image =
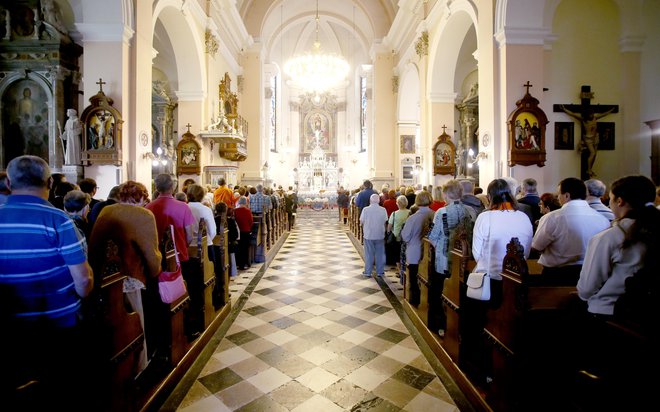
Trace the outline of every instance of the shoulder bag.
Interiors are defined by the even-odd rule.
[[[391,244],[395,242],[396,241],[396,237],[393,232],[394,231],[391,231],[387,232],[386,240],[386,244]],[[394,218],[393,217],[393,222],[395,222],[396,217],[395,219],[396,210],[393,214]]]
[[[489,301],[491,297],[490,278],[487,272],[480,272],[476,271],[469,274],[466,282],[467,288],[467,297],[478,300],[485,301]],[[490,265],[490,251],[491,245],[489,244],[490,238],[490,221],[489,226],[488,242],[486,242],[489,249],[488,256],[487,265]]]
[[[170,225],[170,227],[176,262],[176,270],[171,272],[167,271],[162,271],[159,275],[158,280],[159,292],[162,302],[168,304],[173,303],[187,293],[186,286],[182,275],[180,262],[175,242],[175,234],[173,225]]]

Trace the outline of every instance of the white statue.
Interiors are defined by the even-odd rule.
[[[68,119],[65,124],[64,131],[59,133],[62,140],[67,142],[64,159],[64,164],[69,165],[80,165],[81,138],[80,137],[82,133],[82,125],[77,115],[77,111],[74,109],[68,109],[67,112]]]

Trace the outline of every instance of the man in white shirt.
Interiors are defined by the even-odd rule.
[[[543,274],[561,275],[562,279],[556,281],[571,283],[573,279],[577,282],[588,242],[594,235],[609,227],[609,221],[599,213],[590,208],[586,200],[587,188],[581,180],[572,177],[561,180],[558,187],[559,199],[562,207],[545,215],[540,219],[538,228],[532,242],[532,248],[542,253],[539,262],[544,267]]]
[[[388,219],[386,209],[379,205],[380,196],[375,193],[370,196],[370,205],[362,209],[360,216],[360,222],[363,226],[364,240],[365,269],[363,273],[365,277],[370,277],[375,263],[377,276],[383,276],[386,258],[385,253],[385,230]]]
[[[585,182],[587,189],[587,195],[586,200],[590,207],[598,212],[605,217],[611,222],[615,217],[613,211],[602,203],[601,198],[606,192],[606,185],[601,181],[597,179],[590,179]]]

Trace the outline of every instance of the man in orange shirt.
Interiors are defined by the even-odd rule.
[[[218,182],[219,186],[214,192],[214,204],[218,205],[217,204],[221,202],[226,204],[229,209],[234,208],[234,198],[233,191],[226,186],[226,182],[224,178],[220,178]]]

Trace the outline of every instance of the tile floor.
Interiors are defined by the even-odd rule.
[[[192,384],[176,390],[185,392],[176,410],[183,411],[401,411],[458,411],[456,405],[411,336],[376,279],[362,277],[363,261],[346,233],[346,227],[338,223],[335,211],[300,211],[295,227],[264,272],[259,265],[240,273],[230,284],[235,319]],[[387,284],[400,299],[401,289],[394,272],[390,271],[381,284]]]

